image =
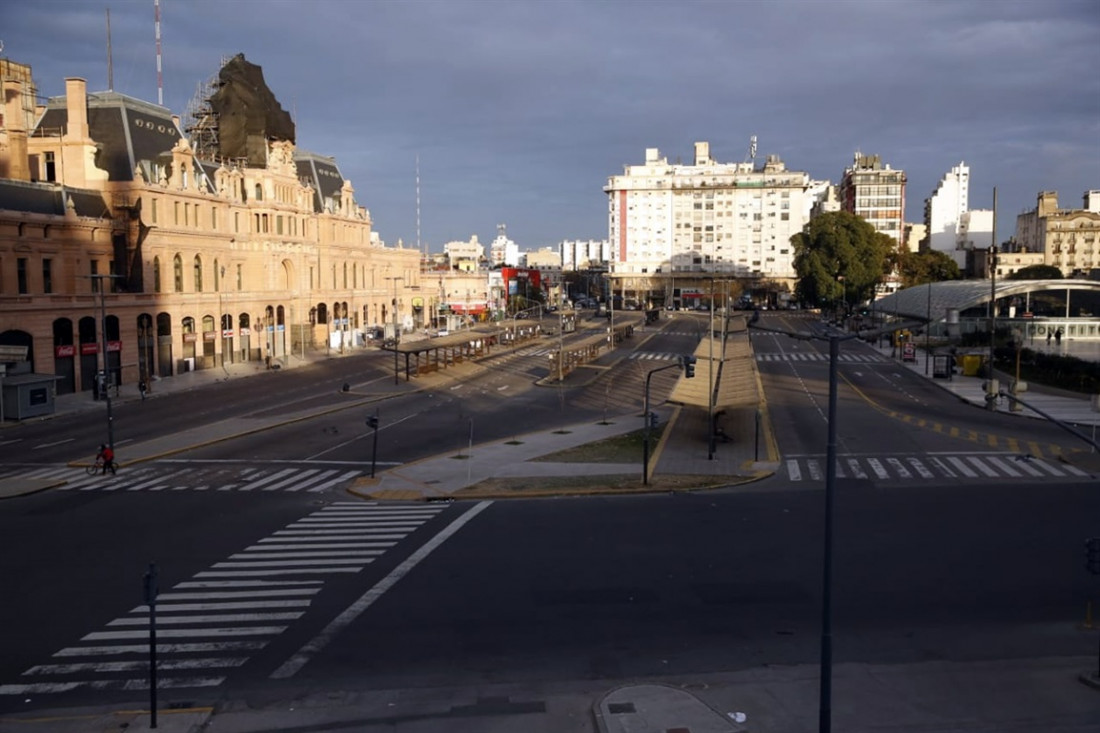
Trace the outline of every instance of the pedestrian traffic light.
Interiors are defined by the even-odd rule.
[[[691,355],[683,355],[681,358],[681,364],[683,368],[685,378],[694,378],[695,372],[696,357]]]
[[[1100,537],[1094,537],[1086,540],[1085,544],[1086,548],[1086,566],[1090,573],[1100,575]]]
[[[651,412],[648,414],[649,422],[649,427],[654,428],[658,427],[659,419],[657,412]]]
[[[366,421],[368,426],[373,429],[377,429],[379,423],[378,416],[368,416]]]

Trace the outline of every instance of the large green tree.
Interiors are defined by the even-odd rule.
[[[899,251],[897,259],[897,269],[901,282],[902,287],[906,288],[921,285],[926,283],[960,279],[961,273],[957,264],[948,254],[937,250],[931,250],[922,252]]]
[[[802,231],[791,238],[795,253],[794,268],[799,279],[796,288],[797,295],[802,302],[819,306],[842,303],[849,306],[870,298],[875,285],[889,272],[893,262],[891,254],[896,248],[895,240],[877,231],[864,219],[848,212],[831,212],[812,218]]]
[[[1009,275],[1006,279],[1013,280],[1063,279],[1063,274],[1060,268],[1052,265],[1040,264],[1025,267]]]

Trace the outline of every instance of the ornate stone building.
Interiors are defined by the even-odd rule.
[[[291,139],[259,138],[267,161],[255,166],[244,159],[200,159],[167,108],[112,92],[88,94],[83,79],[68,78],[65,95],[36,107],[30,80],[10,75],[4,80],[4,118],[0,148],[0,347],[26,348],[26,363],[8,364],[15,370],[55,375],[58,394],[95,389],[105,344],[109,384],[166,378],[187,370],[215,368],[227,362],[286,363],[314,348],[351,349],[361,344],[365,330],[398,319],[407,329],[421,326],[424,318],[418,251],[385,246],[372,231],[370,213],[356,202],[351,182],[343,178],[334,160],[299,150]]]

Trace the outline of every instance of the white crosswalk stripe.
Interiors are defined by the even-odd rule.
[[[65,481],[54,490],[65,491],[129,492],[228,491],[288,492],[318,493],[342,487],[355,478],[363,474],[363,470],[305,465],[275,468],[232,468],[187,462],[169,467],[160,463],[121,469],[117,475],[88,475],[83,468],[53,465],[46,467],[26,467],[10,466],[0,471],[0,480],[9,477],[21,477]]]
[[[880,482],[917,482],[941,479],[973,479],[978,480],[1029,479],[1052,477],[1089,477],[1088,473],[1068,464],[1027,456],[1005,453],[985,453],[972,455],[837,456],[836,478],[871,479]],[[805,456],[785,460],[786,476],[791,482],[824,481],[827,465],[824,456]]]
[[[332,572],[357,573],[415,529],[446,509],[441,506],[399,506],[337,501],[232,554],[157,596],[158,688],[173,689],[215,687],[308,613]],[[0,684],[0,696],[62,693],[75,690],[110,690],[129,691],[147,689],[147,665],[150,607],[140,604],[53,654],[53,662],[33,665],[8,684]],[[318,528],[318,534],[293,539],[281,533],[303,524]],[[363,550],[331,542],[338,536],[362,541]],[[377,518],[386,522],[387,541],[379,542]],[[256,470],[254,478],[272,480],[270,475]],[[390,526],[395,518],[401,522],[399,527]]]
[[[794,351],[790,352],[763,352],[754,354],[757,362],[828,362],[830,356],[826,353]],[[891,361],[883,355],[875,354],[838,354],[838,361],[844,363],[886,363]]]

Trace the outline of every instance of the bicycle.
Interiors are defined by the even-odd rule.
[[[96,459],[93,464],[89,464],[86,468],[86,473],[89,475],[95,475],[102,472],[104,468],[104,462],[100,459]],[[113,476],[117,471],[118,465],[116,461],[112,461],[108,467]]]

